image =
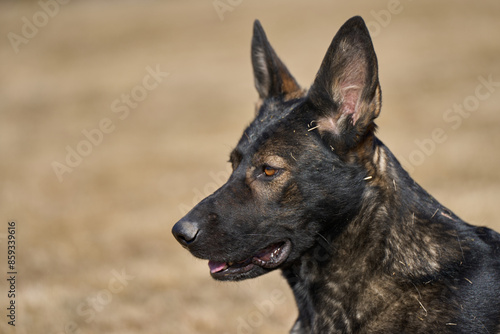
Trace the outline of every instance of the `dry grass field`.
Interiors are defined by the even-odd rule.
[[[378,56],[384,101],[379,123],[379,136],[427,190],[466,221],[500,230],[500,31],[500,1],[465,1],[395,0],[347,2],[343,1],[191,1],[66,1],[44,0],[40,1],[4,1],[0,6],[0,187],[0,333],[34,334],[91,333],[287,333],[297,315],[292,295],[278,272],[253,280],[237,283],[222,283],[211,280],[206,261],[196,260],[176,243],[169,230],[185,211],[224,182],[227,175],[227,155],[252,117],[257,94],[254,89],[249,53],[253,19],[260,19],[274,48],[304,87],[310,85],[333,35],[345,20],[359,13],[369,25]],[[16,327],[8,326],[7,237],[8,221],[16,221]],[[445,140],[433,140],[435,129],[443,129]]]

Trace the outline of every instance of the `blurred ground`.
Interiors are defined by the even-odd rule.
[[[394,7],[394,1],[333,2],[277,1],[74,1],[59,6],[48,0],[52,7],[35,2],[1,2],[0,8],[0,119],[0,268],[6,274],[6,251],[7,221],[17,221],[17,333],[286,333],[296,317],[295,301],[278,273],[236,284],[212,282],[205,261],[195,260],[174,241],[169,230],[185,211],[225,180],[228,154],[252,116],[256,98],[250,64],[249,50],[253,19],[260,19],[274,48],[303,86],[310,85],[334,33],[347,18],[360,13],[370,26],[379,60],[384,106],[378,122],[380,137],[404,163],[416,180],[446,205],[469,222],[500,229],[498,206],[500,195],[500,153],[500,86],[484,86],[484,81],[500,82],[499,1],[405,1]],[[15,333],[6,321],[7,287],[3,278],[0,287],[0,333]],[[442,142],[431,141],[434,129],[441,128],[447,138]],[[226,3],[225,12],[217,13],[213,3]],[[465,114],[456,113],[453,105],[463,106]]]

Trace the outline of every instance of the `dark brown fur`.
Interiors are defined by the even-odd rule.
[[[374,120],[380,114],[381,100],[377,61],[368,31],[361,17],[354,17],[345,23],[333,39],[313,84],[307,92],[301,88],[271,47],[259,22],[255,22],[252,52],[256,88],[260,98],[256,118],[245,131],[230,158],[234,172],[225,185],[205,199],[173,227],[175,238],[194,255],[209,260],[211,275],[218,280],[239,280],[255,277],[280,268],[294,293],[300,314],[290,333],[500,333],[500,235],[490,229],[468,225],[438,202],[410,177],[385,145],[376,137]]]

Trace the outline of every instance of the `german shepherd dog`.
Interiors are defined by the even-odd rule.
[[[300,314],[290,333],[500,333],[500,235],[488,228],[471,226],[443,206],[412,179],[385,145],[376,137],[374,120],[380,114],[381,100],[377,60],[369,33],[361,17],[353,17],[340,28],[329,48],[312,85],[308,91],[301,88],[272,48],[259,21],[254,23],[251,55],[256,88],[260,97],[255,120],[247,127],[230,156],[233,171],[227,183],[203,200],[173,227],[174,237],[196,257],[209,260],[210,275],[216,280],[235,281],[256,277],[279,268],[293,291]]]

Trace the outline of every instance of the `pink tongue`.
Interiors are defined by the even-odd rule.
[[[208,263],[210,270],[211,273],[216,273],[221,271],[227,268],[227,264],[224,262],[209,261]]]

